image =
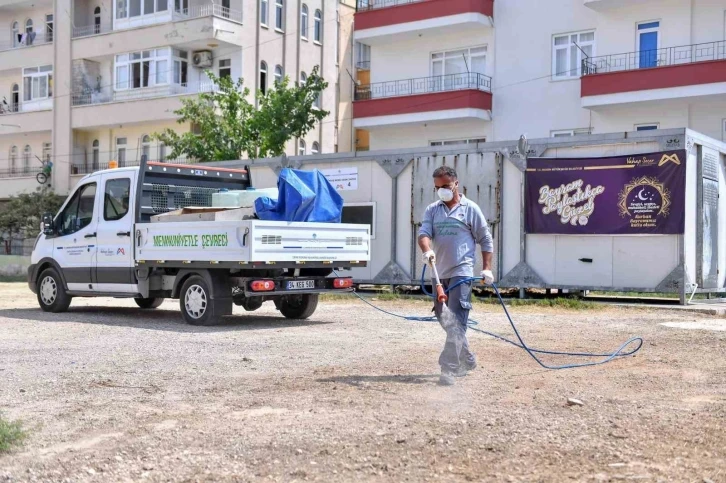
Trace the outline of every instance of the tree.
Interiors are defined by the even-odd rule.
[[[46,187],[30,193],[24,193],[11,197],[0,212],[0,239],[6,240],[24,238],[32,238],[38,235],[43,214],[47,212],[57,213],[65,198],[54,194],[52,189]]]
[[[184,156],[202,161],[219,161],[240,159],[246,154],[249,159],[283,155],[286,144],[290,139],[304,137],[315,125],[328,115],[328,111],[324,111],[316,107],[316,101],[328,85],[319,75],[317,66],[305,82],[291,85],[287,76],[265,93],[257,92],[258,110],[248,101],[250,90],[244,87],[241,78],[235,83],[229,78],[219,78],[209,71],[207,75],[216,87],[212,92],[198,94],[198,98],[182,100],[183,106],[175,112],[179,117],[178,124],[191,123],[198,128],[193,132],[179,134],[171,129],[155,134],[155,138],[171,148],[170,157],[174,158]]]

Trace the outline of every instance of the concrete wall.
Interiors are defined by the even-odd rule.
[[[0,277],[19,277],[17,278],[27,277],[27,270],[30,265],[30,256],[0,255]]]

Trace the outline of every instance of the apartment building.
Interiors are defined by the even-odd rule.
[[[350,135],[345,136],[349,145],[339,145],[338,131],[351,132],[351,119],[338,114],[338,104],[353,92],[349,83],[341,95],[339,81],[340,48],[352,44],[341,41],[340,30],[351,31],[354,8],[340,0],[0,0],[0,198],[39,187],[35,176],[42,168],[41,160],[53,160],[52,185],[55,191],[64,195],[85,173],[106,167],[112,159],[122,166],[137,164],[141,159],[169,161],[170,149],[154,140],[152,135],[168,127],[183,132],[192,126],[178,124],[174,111],[181,107],[181,100],[213,88],[206,71],[236,79],[242,77],[252,92],[274,88],[274,82],[286,75],[294,82],[303,80],[317,65],[329,85],[317,103],[331,114],[302,139],[290,141],[287,152],[292,155],[351,150]]]
[[[516,139],[525,132],[530,138],[666,128],[687,127],[717,139],[726,139],[726,0],[359,0],[355,23],[357,85],[354,106],[354,124],[357,149],[377,149]]]

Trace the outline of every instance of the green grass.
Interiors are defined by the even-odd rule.
[[[526,306],[543,307],[547,307],[572,310],[602,310],[604,306],[595,302],[588,301],[572,296],[567,297],[541,298],[524,299],[512,298],[504,297],[505,304],[509,307],[522,307]],[[368,301],[374,302],[402,301],[411,300],[422,302],[426,300],[420,296],[416,296],[386,292],[372,295],[364,295]],[[334,301],[349,300],[353,298],[353,294],[323,294],[320,298],[321,301]],[[473,304],[492,305],[499,305],[499,300],[495,297],[472,297]]]
[[[19,276],[14,276],[0,275],[0,283],[19,282],[27,282],[27,276],[17,275]]]
[[[9,451],[13,446],[20,445],[27,436],[26,432],[22,428],[20,421],[9,422],[0,415],[0,453]]]

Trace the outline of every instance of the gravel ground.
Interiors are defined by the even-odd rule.
[[[582,312],[519,306],[511,311],[526,340],[534,346],[564,350],[612,350],[633,334],[646,338],[641,353],[599,367],[562,371],[544,371],[521,350],[480,334],[470,334],[471,345],[479,358],[479,368],[450,388],[437,387],[437,358],[445,337],[438,325],[395,320],[352,300],[324,302],[310,321],[288,321],[279,317],[270,303],[252,315],[238,308],[222,327],[198,328],[182,324],[176,301],[167,301],[158,310],[141,311],[129,300],[76,299],[67,314],[43,314],[25,284],[0,284],[0,409],[9,419],[21,419],[30,434],[25,446],[0,457],[0,481],[440,481],[726,481],[726,320],[681,312],[607,308]],[[477,304],[473,315],[487,330],[511,334],[500,308]],[[421,301],[379,302],[390,311],[426,314],[431,307]],[[567,398],[581,399],[583,406],[567,406]],[[550,356],[550,363],[566,362]]]

